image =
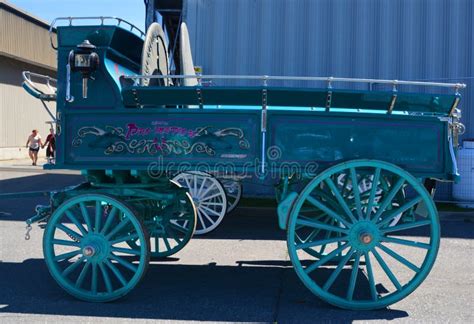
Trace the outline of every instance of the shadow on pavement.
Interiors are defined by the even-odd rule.
[[[1,195],[7,193],[14,193],[37,192],[41,191],[48,192],[56,190],[60,190],[70,186],[76,185],[84,181],[84,177],[76,175],[44,174],[30,176],[1,180],[0,182],[0,221],[24,221],[33,216],[36,205],[41,204],[48,204],[49,200],[48,195],[44,196],[21,198],[11,198],[3,199]]]
[[[248,263],[244,261],[234,266],[202,265],[181,265],[163,262],[151,264],[147,275],[139,286],[126,297],[115,302],[99,304],[79,301],[70,296],[57,286],[49,274],[43,260],[39,259],[31,259],[21,263],[0,263],[1,287],[0,304],[6,305],[0,312],[60,315],[66,315],[173,320],[281,322],[351,321],[356,320],[381,319],[389,320],[409,316],[405,311],[384,309],[376,311],[349,311],[336,308],[327,304],[311,294],[301,283],[291,268],[268,266],[241,266]]]

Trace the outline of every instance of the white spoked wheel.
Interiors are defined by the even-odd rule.
[[[223,186],[227,196],[227,213],[230,213],[238,204],[241,198],[242,194],[242,184],[238,181],[231,179],[219,179],[219,180]]]
[[[225,190],[221,183],[211,175],[207,173],[196,171],[192,171],[190,172],[184,172],[179,174],[172,179],[187,189],[193,200],[197,211],[198,220],[196,226],[195,235],[200,235],[208,233],[214,230],[222,221],[227,211],[227,198]]]
[[[372,188],[373,175],[367,175],[362,177],[359,182],[358,186],[361,193],[361,199],[366,200],[368,199],[368,195]],[[345,187],[344,193],[348,193],[352,192],[352,184],[349,178],[346,174],[342,174],[337,177],[337,182],[339,186]],[[375,193],[373,210],[376,210],[376,207],[381,201],[384,196],[384,190],[379,188],[378,188]],[[383,178],[380,180],[382,188],[390,188],[392,184],[391,185],[390,179]],[[390,222],[389,226],[395,226],[400,220],[402,216],[402,213],[400,213]],[[396,198],[404,199],[405,197],[405,193],[403,189],[398,193]],[[395,198],[392,204],[392,208],[399,207],[399,204]],[[352,199],[350,196],[350,193],[347,198]]]

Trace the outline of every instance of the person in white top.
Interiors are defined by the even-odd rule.
[[[34,129],[31,134],[30,134],[26,143],[26,147],[29,148],[29,157],[30,157],[32,161],[32,165],[36,165],[37,163],[38,157],[38,153],[43,144],[41,140],[41,137],[36,129]]]

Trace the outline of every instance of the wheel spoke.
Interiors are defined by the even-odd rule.
[[[73,213],[69,210],[66,210],[65,212],[67,217],[70,221],[74,223],[74,224],[80,231],[83,236],[87,234],[87,231],[83,226],[77,219]]]
[[[350,279],[349,286],[346,298],[351,301],[353,299],[353,295],[355,288],[356,283],[357,281],[357,277],[359,269],[360,257],[361,256],[359,252],[357,252],[355,258],[353,265],[353,266]]]
[[[192,187],[188,179],[188,174],[184,174],[183,179],[184,179],[186,183],[186,186],[191,192],[192,188]]]
[[[378,252],[374,249],[373,248],[372,252],[380,265],[388,277],[394,285],[398,291],[402,289],[402,287],[398,280],[385,262]]]
[[[170,227],[184,234],[188,233],[187,232],[186,228],[185,228],[173,223],[170,223]],[[184,224],[183,226],[185,226]]]
[[[215,181],[211,180],[211,184],[206,188],[205,187],[205,191],[201,193],[198,197],[199,198],[202,200],[205,200],[200,198],[206,197],[206,196],[216,185]],[[221,193],[217,194],[220,195],[220,194]]]
[[[56,227],[57,228],[61,230],[69,236],[70,236],[79,240],[80,240],[84,237],[78,233],[62,224],[57,224]]]
[[[89,232],[91,232],[93,231],[92,224],[90,219],[89,212],[88,212],[85,204],[83,203],[85,202],[80,202],[79,204],[82,216],[85,221]]]
[[[81,244],[79,242],[64,240],[58,239],[54,239],[53,241],[52,239],[52,244],[65,246],[69,246],[80,247]]]
[[[404,245],[414,247],[426,249],[431,249],[431,245],[425,243],[414,241],[396,238],[394,237],[386,237],[388,236],[380,238],[383,241],[393,243]]]
[[[221,206],[224,204],[217,202],[201,202],[200,205],[203,206],[201,205],[210,206]]]
[[[116,261],[123,266],[130,270],[134,272],[137,272],[138,268],[136,266],[122,258],[118,256],[113,253],[110,253],[110,258],[114,259]]]
[[[335,270],[333,271],[331,275],[328,279],[323,287],[323,290],[328,291],[329,289],[337,278],[345,265],[348,261],[352,255],[354,253],[352,247],[348,252],[342,259],[339,263]]]
[[[344,175],[344,181],[342,187],[342,193],[343,197],[346,197],[346,191],[349,192],[349,190],[347,188],[349,182],[349,178],[347,174],[345,173],[340,174],[343,175]]]
[[[386,253],[391,256],[395,259],[409,268],[413,271],[417,273],[421,271],[421,269],[408,260],[397,253],[391,249],[387,247],[382,244],[378,244],[379,249],[380,248]]]
[[[154,237],[154,241],[155,251],[158,252],[159,252],[159,237],[157,236]]]
[[[196,174],[193,178],[193,191],[196,195],[197,193],[197,183],[198,177]]]
[[[431,225],[431,220],[427,219],[427,220],[418,221],[399,225],[388,227],[379,230],[382,234],[399,231],[409,229],[425,226],[427,225]]]
[[[298,218],[296,222],[297,224],[306,226],[314,228],[320,228],[329,231],[345,233],[348,233],[348,230],[344,228],[340,227],[333,226],[317,221],[301,217],[299,218]]]
[[[324,224],[330,223],[328,224],[332,226],[333,226],[335,222],[334,218],[330,218],[332,217],[326,215],[326,217],[323,217],[319,220]],[[321,228],[315,228],[311,234],[311,239],[315,237],[321,232]],[[326,231],[326,235],[331,233],[332,232]],[[330,237],[329,236],[325,236],[326,239]],[[302,227],[304,227],[303,225]]]
[[[219,215],[221,214],[216,211],[204,206],[202,206],[198,207],[207,211],[208,212],[204,214],[206,214],[211,213],[215,215],[216,216],[221,216]],[[210,219],[208,215],[206,215],[208,219],[212,222],[213,222],[212,219]]]
[[[113,230],[106,235],[106,239],[110,239],[111,238],[115,235],[120,231],[129,223],[130,219],[128,217],[124,219],[113,229]]]
[[[348,240],[348,236],[343,236],[345,237],[340,237],[330,238],[322,240],[306,242],[299,244],[296,245],[296,249],[303,249],[310,248],[322,245],[324,245],[341,241],[346,241]]]
[[[100,200],[96,200],[95,213],[95,232],[98,233],[99,233],[100,229],[102,213],[102,209],[101,202]]]
[[[336,255],[340,253],[344,250],[349,247],[349,243],[345,243],[338,248],[322,258],[312,264],[304,269],[304,271],[308,274],[313,271],[317,268],[325,264],[329,261],[333,259]]]
[[[200,223],[202,228],[204,229],[208,227],[205,224],[201,214],[201,212],[198,208],[197,212],[199,220]]]
[[[112,251],[126,254],[137,255],[141,255],[141,251],[139,250],[130,249],[126,248],[112,247],[111,248]]]
[[[374,202],[380,176],[381,172],[381,168],[376,168],[374,176],[372,181],[372,185],[369,198],[368,205],[367,203],[366,219],[371,219],[371,213]]]
[[[171,249],[171,247],[167,237],[163,236],[163,240],[166,247],[167,251],[170,251]]]
[[[91,285],[91,289],[93,294],[97,294],[98,278],[97,269],[97,265],[96,263],[92,263],[92,270]]]
[[[390,211],[387,215],[383,216],[382,220],[376,225],[380,228],[386,225],[391,222],[394,218],[403,213],[417,204],[422,200],[422,196],[420,196],[406,203],[400,207],[396,209]]]
[[[324,212],[332,217],[336,219],[343,224],[346,228],[350,227],[350,224],[337,213],[326,206],[322,203],[320,202],[316,199],[310,196],[306,198],[309,203],[310,203]]]
[[[351,178],[353,185],[352,184],[352,189],[356,203],[356,210],[358,217],[359,220],[363,219],[362,218],[362,211],[360,195],[359,188],[359,182],[358,184],[355,168],[350,168]]]
[[[364,255],[366,265],[367,273],[369,284],[370,289],[373,302],[374,300],[375,302],[378,298],[378,294],[376,290],[375,282],[374,277],[373,270],[369,254],[367,253],[369,252],[365,252]]]
[[[197,197],[201,197],[201,193],[207,180],[207,177],[204,177],[202,182],[201,183],[200,187],[196,194],[197,194]]]
[[[101,269],[102,276],[104,280],[107,291],[110,293],[113,291],[112,285],[110,279],[110,278],[103,263],[100,263],[99,265],[100,271]]]
[[[389,194],[384,199],[377,211],[372,220],[377,221],[378,219],[392,201],[395,196],[402,187],[405,181],[405,179],[404,178],[400,178],[397,182],[390,190]]]
[[[81,253],[81,252],[80,248],[79,250],[75,250],[70,252],[65,253],[55,256],[54,260],[58,262],[60,261],[67,260],[68,260],[77,255]]]
[[[128,234],[125,236],[120,237],[111,241],[110,240],[110,245],[112,245],[123,242],[128,241],[136,241],[139,237],[138,233],[134,233],[132,234]]]
[[[72,263],[67,267],[66,267],[62,273],[63,276],[66,277],[73,271],[79,267],[83,262],[85,258],[86,257],[82,257],[76,260],[76,261]]]
[[[178,245],[181,244],[182,240],[180,240],[178,236],[176,234],[172,229],[173,228],[168,228],[167,227],[166,232],[169,236],[173,238]]]
[[[207,197],[205,197],[201,199],[201,204],[203,201],[207,201],[217,197],[222,197],[222,193],[220,192],[217,193]]]
[[[121,283],[123,287],[127,285],[127,281],[126,280],[121,273],[114,264],[107,259],[105,262],[105,263],[114,274]]]
[[[86,262],[79,275],[75,283],[75,286],[79,288],[81,287],[86,276],[91,265],[91,263],[90,262]]]
[[[100,233],[102,234],[106,234],[114,219],[116,214],[118,211],[118,209],[114,206],[107,216],[106,221]]]
[[[346,202],[335,185],[333,181],[329,178],[328,178],[324,180],[328,185],[331,190],[339,203],[339,204],[343,209],[346,214],[350,220],[354,223],[357,221],[348,206]],[[347,228],[348,226],[346,221],[344,220],[345,221],[341,221]],[[311,198],[313,197],[309,197],[307,198]],[[354,183],[353,186],[354,188]]]

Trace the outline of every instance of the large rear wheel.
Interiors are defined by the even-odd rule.
[[[440,231],[436,208],[430,196],[421,183],[407,172],[392,164],[380,161],[366,160],[356,160],[337,165],[326,170],[316,177],[303,189],[290,212],[287,239],[289,254],[295,270],[305,286],[322,299],[339,307],[351,309],[372,309],[385,307],[402,299],[415,290],[427,276],[435,261],[439,245]],[[355,185],[349,187],[351,192],[347,194],[348,186],[337,186],[337,179],[342,174],[346,174]],[[387,192],[376,202],[378,192],[384,191],[385,184],[383,179],[391,179],[391,185]],[[371,183],[368,195],[360,183],[368,179]],[[402,191],[407,192],[406,196],[399,195]],[[324,254],[319,253],[324,245]],[[415,208],[421,205],[425,208]]]

